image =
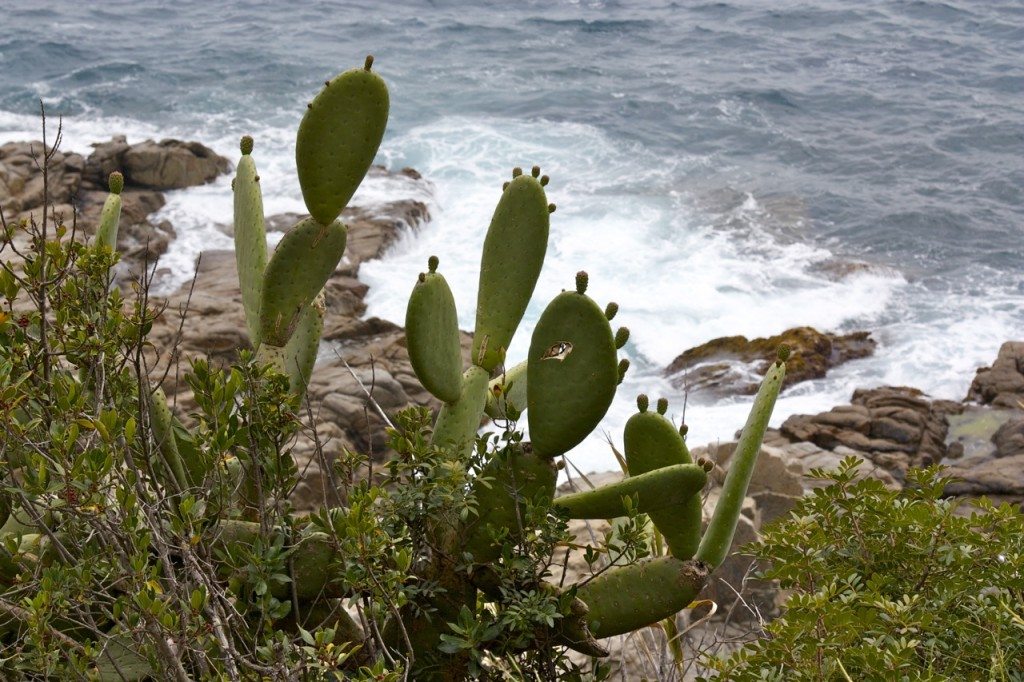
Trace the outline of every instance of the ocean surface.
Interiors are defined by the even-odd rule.
[[[723,335],[767,336],[799,324],[840,332],[870,329],[879,343],[875,356],[836,368],[827,378],[795,386],[780,398],[773,421],[846,402],[856,386],[914,385],[937,397],[962,399],[977,366],[990,363],[1002,341],[1024,336],[1024,8],[1018,0],[962,0],[955,2],[570,2],[536,1],[469,3],[446,1],[256,3],[136,0],[0,2],[0,142],[38,138],[39,101],[64,120],[66,149],[88,153],[90,143],[126,133],[130,142],[168,137],[200,140],[233,160],[240,134],[254,135],[268,213],[302,210],[293,157],[294,131],[307,102],[325,79],[375,54],[375,69],[390,83],[393,111],[378,161],[393,167],[413,166],[433,185],[422,194],[435,218],[425,228],[402,239],[382,261],[365,264],[361,275],[371,286],[368,313],[401,322],[415,276],[434,253],[454,288],[463,327],[472,329],[480,245],[500,188],[513,166],[539,166],[552,177],[548,197],[557,204],[546,268],[509,356],[520,360],[543,303],[587,269],[597,301],[615,300],[633,333],[625,351],[634,365],[599,433],[571,454],[583,470],[615,468],[604,434],[618,442],[638,391],[670,398],[673,418],[683,419],[684,395],[661,378],[661,369],[686,348]],[[213,225],[231,221],[229,177],[211,185],[172,193],[160,217],[172,221],[180,236],[162,263],[173,273],[160,284],[167,290],[188,279],[198,250],[231,245]],[[729,439],[745,418],[751,398],[712,402],[693,394],[685,404],[691,444]],[[356,203],[393,198],[394,187],[371,181],[360,190]]]

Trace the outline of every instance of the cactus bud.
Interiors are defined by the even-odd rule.
[[[259,182],[260,180],[260,176],[255,174],[254,179],[255,182]]]
[[[699,457],[697,461],[698,466],[700,466],[706,473],[710,473],[714,469],[715,465],[711,460],[703,457]]]
[[[252,153],[254,146],[254,140],[251,135],[246,135],[241,138],[240,143],[240,150],[243,155],[248,155]]]
[[[615,345],[617,349],[621,349],[627,342],[629,338],[630,334],[628,327],[620,327],[617,331],[615,335]]]
[[[649,406],[649,397],[645,394],[640,394],[637,398],[637,404],[638,408],[641,413],[646,413]]]
[[[108,188],[111,193],[119,195],[123,189],[124,183],[124,178],[121,172],[115,171],[108,176]]]
[[[780,345],[777,351],[777,357],[780,362],[784,362],[787,361],[791,353],[791,348],[786,344],[780,344]]]
[[[532,175],[534,178],[538,178],[540,174],[540,168],[538,165],[534,165],[531,170]]]
[[[418,278],[419,283],[425,283],[426,279],[426,273],[419,273]]]
[[[615,316],[618,312],[619,308],[618,304],[614,302],[607,303],[605,310],[605,316],[607,320],[611,321]]]
[[[555,212],[556,208],[556,206],[553,202],[548,205],[548,212],[551,213]]]
[[[428,259],[428,268],[430,273],[435,273],[439,264],[439,258],[435,255],[431,255]]]
[[[547,186],[549,182],[550,178],[546,175],[542,175],[540,178],[540,184],[543,186]]]
[[[523,174],[522,168],[518,167],[514,167],[512,173],[513,178],[516,178]]]
[[[683,423],[684,424],[681,424],[679,428],[679,435],[685,438],[688,433],[689,428],[687,424]]]
[[[617,384],[621,384],[630,365],[630,361],[626,358],[622,358],[619,362],[618,367],[618,379]]]
[[[507,182],[507,181],[503,183],[502,187],[503,191],[507,190],[510,184],[510,182]]]
[[[235,190],[235,178],[232,178],[231,183],[231,188],[234,193]]]
[[[560,459],[559,461],[555,463],[555,468],[558,470],[564,470],[566,465],[564,460]]]
[[[330,81],[328,80],[324,82],[325,87],[329,87],[330,85]]]
[[[581,295],[586,293],[589,279],[588,274],[584,271],[578,271],[575,280],[576,288],[576,292]]]
[[[665,415],[667,411],[669,404],[667,398],[661,397],[657,402],[657,413],[661,415]]]
[[[371,55],[367,55],[364,62],[364,70],[368,71],[372,70],[371,69],[375,58]]]

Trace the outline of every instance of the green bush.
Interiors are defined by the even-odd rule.
[[[962,500],[942,498],[946,482],[939,467],[909,471],[906,489],[893,492],[874,479],[855,482],[858,460],[849,458],[836,472],[815,471],[813,475],[833,482],[800,501],[791,516],[765,531],[762,542],[746,549],[772,566],[764,575],[779,581],[781,589],[790,591],[783,616],[765,625],[764,636],[726,660],[707,659],[708,665],[730,680],[1024,680],[1024,521],[1019,513],[1006,504],[996,508],[984,499],[973,503],[977,508],[969,511]]]

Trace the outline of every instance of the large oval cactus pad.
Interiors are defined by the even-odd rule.
[[[672,557],[661,557],[609,570],[580,586],[577,595],[589,608],[586,618],[592,635],[598,639],[635,631],[674,615],[691,603],[706,583],[709,571],[707,565],[697,561],[685,561]]]
[[[296,164],[303,197],[311,215],[322,224],[329,224],[337,218],[355,192],[374,159],[384,134],[389,110],[389,95],[384,81],[369,69],[369,58],[367,67],[347,71],[328,82],[322,91],[311,102],[299,126],[296,143]]]
[[[566,291],[555,297],[543,312],[532,336],[528,359],[527,380],[527,398],[529,431],[535,452],[542,456],[551,457],[563,454],[585,439],[603,418],[614,397],[618,379],[616,348],[612,331],[602,309],[589,297],[575,291]]]
[[[261,190],[255,162],[250,154],[244,153],[239,161],[234,180],[234,238],[237,269],[246,321],[252,345],[257,348],[260,344],[260,333],[259,315],[264,273],[267,265],[267,247]]]
[[[557,478],[557,469],[551,460],[538,457],[520,447],[505,452],[497,453],[487,464],[473,485],[474,496],[479,510],[479,516],[471,523],[464,546],[465,550],[472,554],[475,562],[486,563],[496,560],[500,554],[500,544],[493,539],[503,530],[507,530],[512,541],[518,541],[524,531],[530,527],[525,518],[526,505],[539,500],[544,504],[550,504],[554,494]]]
[[[538,180],[528,175],[518,175],[505,188],[494,212],[484,243],[482,254],[472,361],[489,372],[505,360],[504,355],[532,296],[546,253],[550,223],[548,203],[544,189]]]
[[[263,343],[281,347],[287,344],[305,308],[319,293],[343,256],[346,242],[347,230],[338,220],[325,226],[310,217],[300,222],[286,233],[278,245],[266,268],[260,307],[260,332]]]
[[[406,334],[410,361],[417,376],[425,388],[436,397],[448,404],[459,400],[462,386],[462,366],[461,343],[454,297],[444,277],[436,271],[420,274],[409,300],[406,315]]]

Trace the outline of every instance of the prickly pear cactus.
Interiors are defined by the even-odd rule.
[[[454,299],[434,257],[416,278],[407,308],[406,326],[410,360],[420,381],[442,404],[433,427],[431,452],[439,453],[442,468],[458,469],[461,491],[472,490],[473,508],[441,511],[421,527],[430,554],[400,563],[422,599],[379,613],[381,636],[370,637],[346,616],[321,615],[316,622],[336,624],[341,644],[371,651],[383,644],[394,648],[394,659],[410,661],[414,679],[459,680],[468,676],[468,656],[451,648],[454,621],[476,614],[480,604],[502,600],[501,571],[514,548],[534,531],[527,521],[538,511],[567,517],[608,519],[646,513],[666,540],[670,554],[608,569],[565,590],[544,583],[537,567],[538,592],[553,594],[568,607],[558,620],[522,646],[564,645],[594,657],[608,653],[596,639],[637,630],[674,614],[691,602],[729,551],[743,499],[767,424],[785,374],[783,358],[771,367],[757,395],[710,524],[701,536],[701,493],[707,482],[707,467],[692,462],[683,434],[668,420],[666,400],[653,411],[643,395],[625,428],[625,456],[630,476],[616,484],[555,498],[559,459],[594,431],[610,406],[629,363],[617,354],[629,340],[629,330],[610,327],[619,307],[613,302],[602,308],[587,295],[588,275],[579,272],[573,288],[553,296],[534,329],[526,360],[512,366],[505,354],[533,295],[546,253],[553,205],[547,201],[548,178],[535,166],[528,175],[517,168],[502,190],[484,241],[473,346],[469,366],[464,368]],[[364,67],[334,77],[311,103],[298,131],[296,158],[302,194],[312,216],[295,224],[268,258],[260,185],[250,137],[243,138],[234,188],[236,256],[247,326],[258,357],[287,375],[291,392],[302,395],[314,371],[324,317],[323,288],[343,255],[348,231],[338,218],[372,162],[382,138],[388,115],[388,90],[367,59]],[[241,452],[204,453],[170,410],[159,388],[144,400],[154,453],[147,475],[175,496],[174,512],[184,519],[189,491],[214,490],[208,503],[220,520],[192,537],[214,557],[278,547],[287,577],[261,589],[293,605],[360,596],[342,587],[345,562],[353,561],[323,527],[344,528],[357,509],[324,509],[317,523],[291,515],[285,528],[268,526],[252,484],[270,462],[254,461]],[[21,510],[3,507],[0,534],[16,534],[34,562],[42,562],[48,540]],[[484,460],[474,478],[468,461],[483,419],[489,416],[509,428],[507,446],[479,451]],[[113,247],[116,241],[122,179],[115,173],[95,243]],[[110,662],[136,680],[153,672],[113,636]],[[19,569],[0,551],[0,578],[11,581]],[[525,413],[531,440],[525,443],[513,428]],[[218,578],[233,584],[240,576],[225,570]]]

